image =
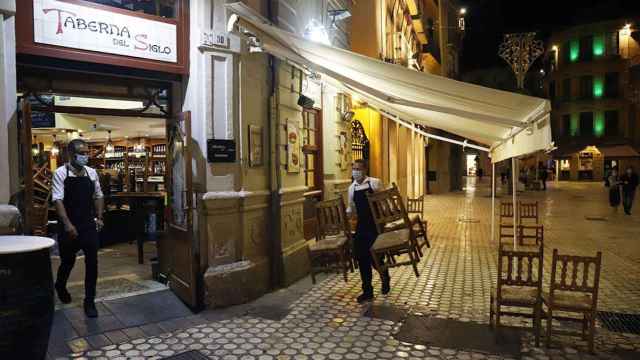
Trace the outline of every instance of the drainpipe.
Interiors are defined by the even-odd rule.
[[[281,229],[281,199],[280,190],[282,181],[280,167],[281,168],[278,144],[278,138],[279,114],[278,105],[279,103],[277,87],[277,72],[276,59],[273,55],[269,55],[269,68],[271,80],[271,94],[269,98],[268,120],[269,134],[268,147],[269,151],[269,183],[271,195],[270,200],[270,219],[271,226],[269,226],[270,253],[270,268],[271,272],[270,276],[271,288],[276,288],[281,287],[283,278],[282,274],[283,270],[282,258]],[[268,19],[273,22],[274,17],[272,1],[268,1]]]

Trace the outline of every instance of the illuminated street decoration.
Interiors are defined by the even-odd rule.
[[[516,77],[518,88],[523,89],[526,74],[533,63],[544,51],[543,42],[535,39],[536,32],[530,32],[528,33],[517,33],[504,35],[504,41],[500,46],[498,54],[510,65]]]
[[[579,60],[580,52],[580,45],[579,40],[575,39],[570,41],[569,45],[570,49],[569,48],[570,54],[569,53],[570,58],[571,63],[572,62],[576,62]]]
[[[577,136],[579,133],[579,116],[577,113],[573,113],[572,115],[571,113],[570,126],[570,132],[571,136]]]

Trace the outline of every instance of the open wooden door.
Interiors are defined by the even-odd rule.
[[[23,230],[25,234],[31,234],[32,230],[33,192],[33,166],[32,143],[32,117],[30,102],[23,98],[19,102],[18,106],[20,111],[18,119],[19,123],[19,139],[20,145],[19,168],[21,180],[23,185],[22,192],[22,201],[19,206],[23,216]]]
[[[194,233],[194,195],[192,183],[192,148],[190,112],[183,112],[172,118],[167,120],[167,183],[168,199],[167,240],[170,244],[171,252],[169,271],[169,286],[174,293],[191,308],[199,308],[198,287],[198,261],[197,243]]]

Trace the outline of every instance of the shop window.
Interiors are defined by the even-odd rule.
[[[165,18],[176,18],[180,0],[84,0],[89,2],[132,11]]]
[[[579,134],[582,136],[592,136],[594,133],[594,117],[592,112],[581,112],[580,115]]]
[[[580,39],[580,60],[583,61],[591,61],[593,58],[593,36],[587,36]]]
[[[571,116],[570,114],[566,114],[562,116],[562,130],[563,136],[568,137],[572,135],[571,128]]]
[[[605,127],[605,136],[618,136],[619,134],[618,111],[614,110],[605,111],[604,115]]]
[[[602,98],[604,94],[604,77],[602,76],[597,76],[593,78],[593,92],[592,96],[597,99]]]
[[[581,76],[580,79],[580,98],[581,100],[588,99],[592,99],[593,97],[593,76]]]
[[[606,56],[614,56],[619,55],[619,33],[616,31],[612,32],[605,35],[605,38]]]
[[[605,131],[605,117],[603,112],[600,111],[595,113],[594,128],[594,135],[597,137],[601,137],[604,135]]]
[[[572,93],[571,84],[571,80],[572,79],[568,78],[563,80],[562,87],[562,97],[563,101],[570,101],[571,99],[571,91]]]
[[[604,86],[604,96],[608,98],[617,98],[619,95],[619,73],[615,72],[610,72],[605,75]]]
[[[302,114],[303,116],[303,147],[304,159],[305,185],[311,190],[322,190],[321,150],[321,123],[319,111],[312,109],[305,109]]]
[[[596,57],[600,57],[604,55],[605,53],[605,34],[598,34],[593,37],[593,56]]]

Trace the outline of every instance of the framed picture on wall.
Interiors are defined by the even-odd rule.
[[[300,131],[299,124],[295,121],[287,120],[286,130],[287,136],[287,171],[290,173],[297,173],[300,171],[301,153],[301,143],[302,139],[300,135]]]
[[[262,166],[264,162],[263,139],[263,127],[254,125],[249,125],[249,134],[248,138],[249,146],[249,167],[255,167]]]

